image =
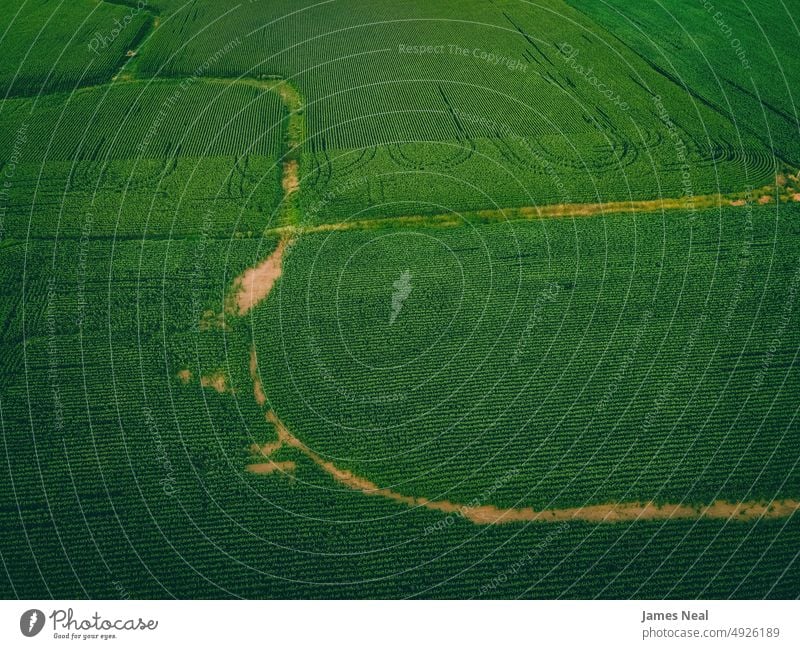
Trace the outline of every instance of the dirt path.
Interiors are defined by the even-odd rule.
[[[536,510],[532,508],[502,508],[489,504],[469,505],[406,495],[377,485],[370,480],[338,467],[311,450],[292,434],[272,410],[265,415],[277,433],[277,440],[262,446],[254,445],[251,450],[256,454],[267,457],[285,447],[296,449],[340,484],[369,496],[378,496],[412,507],[422,507],[448,514],[456,514],[476,524],[501,524],[534,521],[542,522],[583,521],[597,523],[609,523],[644,520],[724,519],[734,521],[747,521],[763,518],[778,518],[792,516],[800,507],[800,501],[792,499],[770,501],[746,501],[737,503],[719,500],[705,506],[632,502],[595,504],[581,507]],[[247,469],[257,473],[270,472],[263,468],[265,463],[258,463]]]
[[[299,166],[297,160],[290,160],[285,162],[283,166],[282,182],[282,186],[284,193],[285,198],[298,191],[300,185],[299,180]]]
[[[298,198],[300,187],[300,164],[297,157],[305,135],[305,123],[302,111],[302,101],[298,92],[291,84],[281,79],[256,80],[252,79],[242,79],[235,82],[277,92],[281,98],[289,114],[285,138],[281,179],[283,195],[278,214],[278,221],[281,238],[275,250],[265,259],[258,264],[248,269],[234,280],[232,292],[228,297],[226,304],[226,312],[231,315],[244,315],[267,297],[282,273],[283,254],[293,240],[299,220],[300,212],[298,204]]]
[[[600,203],[578,203],[546,204],[539,206],[526,206],[474,211],[458,215],[454,214],[410,215],[319,224],[291,228],[291,232],[297,235],[329,232],[398,227],[456,227],[469,223],[533,220],[545,218],[562,218],[607,216],[615,214],[629,214],[689,210],[686,200],[682,198],[659,198],[650,200],[626,201],[615,201]],[[736,192],[725,194],[700,195],[693,198],[691,209],[699,210],[723,207],[742,207],[755,204],[764,205],[776,200],[780,202],[800,202],[800,180],[795,187],[784,184],[768,185],[751,192]],[[290,232],[288,228],[278,227],[267,232],[281,233]]]
[[[249,368],[250,376],[253,383],[254,398],[258,405],[263,407],[266,402],[266,397],[260,377],[258,369],[257,352],[254,344],[251,346]]]

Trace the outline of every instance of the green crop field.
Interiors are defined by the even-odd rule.
[[[99,0],[0,2],[0,349],[0,531],[0,594],[4,598],[782,598],[800,597],[800,204],[797,33],[791,8],[761,0],[739,3],[562,0],[253,2]]]

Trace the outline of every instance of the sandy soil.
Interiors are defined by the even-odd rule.
[[[219,393],[224,393],[228,391],[232,391],[228,386],[227,378],[223,372],[218,371],[210,374],[203,375],[200,382],[202,387],[208,387],[212,388]]]
[[[283,255],[290,241],[289,237],[283,237],[275,249],[267,258],[257,265],[246,270],[234,283],[234,296],[228,310],[237,315],[244,315],[268,296],[282,272]]]
[[[284,193],[284,198],[295,192],[299,189],[299,166],[297,160],[290,160],[283,163],[282,186]]]
[[[254,345],[252,345],[250,353],[249,370],[251,379],[253,383],[254,398],[259,406],[263,406],[266,402],[266,396],[264,392],[263,387],[258,371],[257,353]]]
[[[260,474],[283,473],[292,473],[296,468],[296,464],[292,461],[274,461],[270,460],[269,462],[251,464],[247,466],[247,470],[252,473]]]

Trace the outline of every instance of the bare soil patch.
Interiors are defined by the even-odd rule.
[[[234,294],[228,309],[231,313],[238,315],[244,315],[267,297],[282,273],[282,263],[284,253],[291,240],[285,236],[279,242],[276,248],[267,258],[257,265],[248,269],[234,281]]]
[[[210,374],[203,375],[200,382],[202,387],[208,387],[212,388],[219,393],[232,392],[228,385],[227,377],[225,375],[221,370]]]
[[[271,460],[267,462],[251,464],[247,466],[247,470],[252,473],[259,474],[286,473],[292,473],[296,468],[296,463],[292,461],[275,461]]]

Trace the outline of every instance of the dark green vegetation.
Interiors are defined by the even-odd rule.
[[[293,474],[251,475],[249,446],[276,437],[254,399],[247,359],[254,344],[268,402],[297,437],[336,465],[403,493],[453,501],[550,508],[642,500],[700,503],[800,497],[798,390],[800,208],[786,202],[693,210],[691,196],[792,181],[798,131],[787,54],[798,41],[785,16],[764,2],[749,2],[767,37],[741,5],[726,18],[747,49],[754,71],[738,76],[739,59],[687,1],[682,23],[695,39],[669,40],[666,18],[652,8],[558,2],[261,2],[234,4],[178,0],[151,5],[98,55],[88,46],[132,7],[101,2],[3,4],[2,73],[8,98],[0,104],[2,347],[0,511],[0,595],[30,598],[61,597],[797,597],[799,518],[483,525],[347,489],[291,448],[278,455],[298,464]],[[276,226],[330,224],[367,218],[384,219],[380,228],[304,233],[286,251],[282,277],[265,303],[219,327],[236,276],[268,256],[279,240]],[[513,206],[658,197],[686,198],[684,209],[561,219],[483,222],[460,211]],[[299,192],[282,202],[283,161],[299,159]],[[454,225],[398,222],[386,216],[452,213]],[[199,384],[210,374],[226,377],[223,393]],[[410,53],[400,47],[445,45],[440,52]],[[730,101],[721,103],[709,69],[715,71]]]
[[[276,93],[251,85],[191,78],[179,82],[174,80],[130,81],[31,99],[9,99],[2,106],[3,123],[2,144],[13,156],[13,182],[8,190],[7,235],[22,239],[29,236],[80,235],[90,212],[90,230],[121,236],[161,236],[202,233],[229,237],[233,232],[258,233],[269,220],[280,199],[278,158],[281,150],[286,111]]]
[[[777,8],[767,0],[715,4],[709,0],[679,0],[669,3],[632,3],[615,0],[600,2],[570,0],[571,3],[614,35],[613,46],[618,48],[620,41],[636,50],[640,57],[661,74],[676,81],[701,102],[735,123],[741,131],[758,137],[778,158],[800,165],[800,140],[797,136],[797,106],[794,94],[800,83],[800,72],[794,63],[798,35],[795,17]]]
[[[186,75],[207,64],[210,74],[221,76],[278,74],[292,81],[307,99],[309,132],[304,152],[306,214],[313,220],[340,221],[369,206],[377,215],[442,212],[446,208],[466,209],[554,202],[593,201],[682,195],[681,160],[653,97],[660,95],[664,110],[685,143],[695,193],[736,190],[746,183],[758,186],[771,181],[774,161],[753,132],[738,128],[729,115],[721,114],[659,72],[597,25],[562,2],[527,3],[514,0],[469,3],[468,11],[460,0],[424,3],[414,0],[378,4],[368,0],[324,3],[260,2],[242,11],[211,2],[205,7],[175,3],[176,11],[153,35],[136,64],[145,74]],[[334,194],[321,211],[315,208],[327,191]],[[430,53],[416,53],[412,48],[441,47]],[[209,62],[214,53],[227,49],[230,54]],[[605,83],[602,95],[592,83]],[[443,202],[442,186],[451,188]]]
[[[123,1],[112,3],[93,0],[71,0],[67,2],[30,1],[4,2],[0,22],[0,34],[4,55],[0,60],[0,90],[4,96],[32,95],[55,90],[70,90],[79,86],[108,81],[131,55],[152,24],[152,17],[147,12],[138,9],[136,0],[127,5]]]

